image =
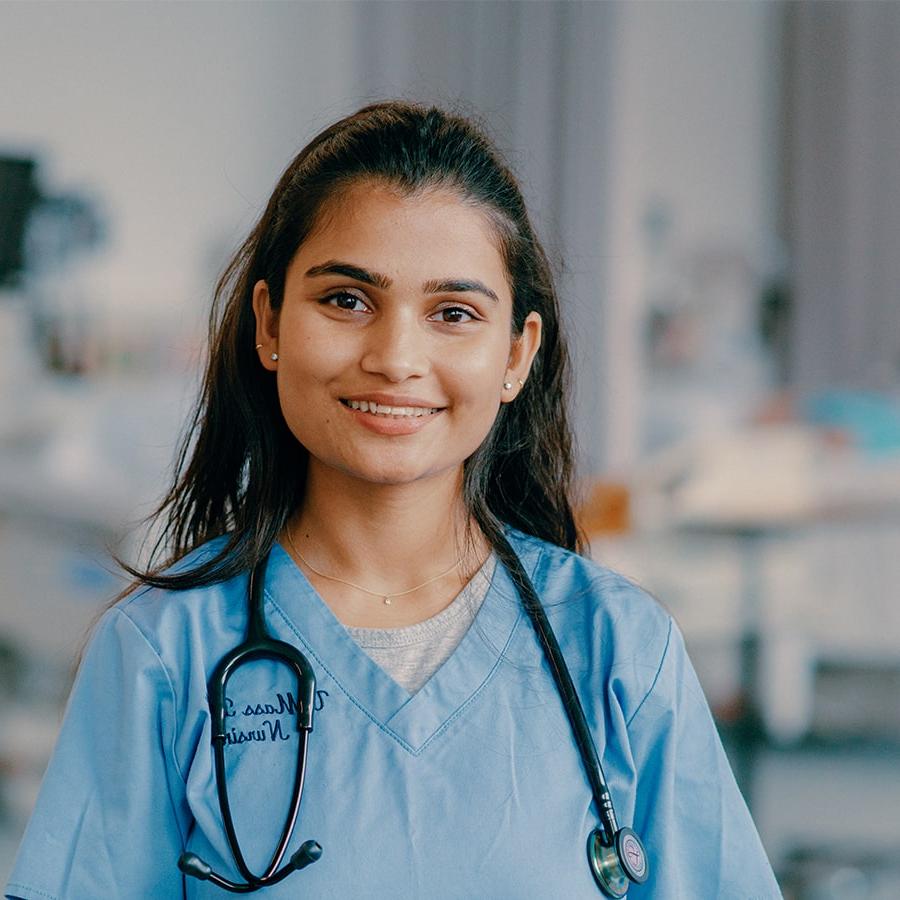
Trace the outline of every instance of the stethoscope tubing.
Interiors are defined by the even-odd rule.
[[[561,698],[579,750],[585,772],[588,778],[606,838],[611,845],[617,831],[618,826],[604,772],[578,695],[554,632],[549,623],[543,606],[518,556],[504,536],[498,536],[500,556],[522,598],[523,604],[541,644],[559,694]]]
[[[289,863],[279,869],[297,822],[305,778],[309,734],[312,730],[315,692],[315,675],[306,657],[294,647],[271,637],[266,628],[263,609],[265,573],[269,558],[267,553],[249,574],[248,595],[249,599],[247,634],[245,640],[222,658],[210,677],[207,686],[212,725],[212,740],[217,796],[227,840],[237,867],[246,884],[234,882],[212,871],[205,863],[189,854],[183,855],[178,865],[184,872],[207,880],[231,892],[250,892],[279,882],[304,864],[315,861],[322,848],[314,842],[304,843],[307,853],[300,861],[295,853]],[[297,728],[300,742],[289,810],[276,848],[263,874],[255,875],[246,863],[235,828],[228,795],[225,758],[226,734],[226,693],[229,680],[240,667],[261,659],[269,659],[289,665],[297,677]]]

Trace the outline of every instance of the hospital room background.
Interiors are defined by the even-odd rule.
[[[674,2],[0,3],[0,659],[0,874],[4,881],[52,746],[77,652],[98,609],[124,585],[109,553],[139,559],[145,550],[139,525],[161,493],[197,380],[213,282],[290,158],[319,128],[369,101],[398,96],[449,104],[483,121],[513,163],[557,272],[574,346],[582,521],[595,559],[630,575],[654,593],[680,623],[743,791],[787,898],[863,900],[900,897],[900,121],[900,3]]]

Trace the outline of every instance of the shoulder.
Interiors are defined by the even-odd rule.
[[[673,619],[659,601],[632,579],[575,552],[535,537],[510,529],[509,535],[531,574],[532,579],[549,613],[559,612],[562,617],[602,624],[607,630],[625,639],[653,641],[654,635],[668,634]]]
[[[627,720],[635,713],[666,669],[666,658],[684,653],[681,635],[671,616],[657,599],[631,579],[575,552],[520,532],[510,531],[509,536],[526,565],[564,654],[596,687],[598,679],[617,696]]]
[[[138,632],[164,661],[183,650],[186,642],[194,641],[202,635],[241,632],[244,628],[246,581],[246,574],[228,580],[181,590],[164,589],[151,586],[142,586],[119,601],[109,610],[104,618],[122,616]],[[218,555],[227,540],[226,535],[213,539],[196,548],[165,570],[165,574],[173,574],[194,569]]]

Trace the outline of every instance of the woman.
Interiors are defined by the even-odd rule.
[[[165,561],[104,615],[83,658],[60,737],[6,895],[29,899],[224,896],[217,879],[258,889],[273,871],[289,877],[263,887],[271,897],[595,898],[604,873],[618,896],[649,897],[767,898],[780,896],[749,816],[735,785],[680,635],[667,614],[634,584],[584,559],[570,508],[571,442],[566,410],[569,370],[552,279],[514,179],[486,138],[465,119],[402,102],[365,107],[319,134],[292,162],[218,287],[208,367],[194,432],[180,456],[179,477],[163,505]],[[288,665],[264,657],[234,672],[212,723],[206,687],[221,659],[246,638],[249,592],[262,603],[267,628],[316,680],[303,686]],[[586,737],[578,744],[547,660],[519,564],[536,587],[582,702]],[[583,744],[598,746],[618,817],[644,839],[649,866],[627,827],[608,858],[612,823]],[[296,832],[279,867],[274,859],[306,738],[308,769]],[[241,860],[230,845],[218,794],[225,780]]]

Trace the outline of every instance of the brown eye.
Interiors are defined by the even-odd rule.
[[[367,308],[363,300],[356,296],[345,291],[338,291],[324,298],[321,303],[346,311],[355,312],[361,312],[366,310]]]
[[[448,307],[438,311],[436,315],[440,317],[440,321],[447,323],[456,324],[463,323],[474,320],[474,317],[470,311],[461,307]]]

